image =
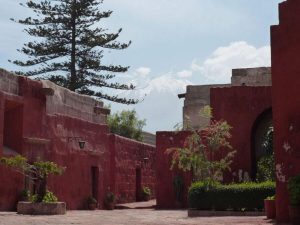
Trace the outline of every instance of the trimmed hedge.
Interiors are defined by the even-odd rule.
[[[209,187],[202,182],[197,182],[193,183],[189,190],[188,200],[190,208],[202,210],[216,210],[221,211],[226,210],[245,211],[262,210],[264,207],[264,199],[270,196],[275,195],[275,182],[253,183],[231,184],[227,185],[217,184]]]

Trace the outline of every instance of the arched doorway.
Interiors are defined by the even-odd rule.
[[[256,180],[257,167],[257,163],[260,158],[270,153],[269,150],[270,152],[269,146],[265,146],[266,138],[270,132],[270,130],[273,126],[272,113],[272,108],[268,108],[258,116],[253,125],[251,135],[251,149],[252,171],[251,176],[252,180]]]

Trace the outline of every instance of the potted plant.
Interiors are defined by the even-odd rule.
[[[105,196],[104,202],[105,208],[109,210],[113,210],[115,205],[116,198],[114,193],[110,191],[108,191]]]
[[[20,155],[17,155],[13,157],[0,157],[0,164],[5,165],[22,174],[30,180],[34,184],[35,188],[35,192],[30,195],[30,199],[23,199],[24,201],[19,201],[17,207],[17,212],[20,214],[36,214],[43,215],[66,214],[66,202],[58,202],[56,196],[51,192],[47,188],[47,184],[48,178],[50,174],[60,175],[64,172],[65,168],[60,166],[53,162],[49,161],[42,161],[38,160],[32,163],[28,162],[27,158]],[[29,193],[25,191],[25,196]]]
[[[293,177],[289,179],[288,184],[288,191],[290,203],[289,210],[290,222],[291,220],[292,224],[299,225],[300,223],[300,174],[298,175]]]
[[[149,187],[145,186],[142,188],[142,196],[144,201],[149,201],[151,196],[151,189]]]
[[[264,200],[264,204],[266,215],[268,219],[274,219],[276,216],[276,209],[275,200],[275,196],[270,196],[265,199]]]
[[[90,196],[87,198],[88,209],[91,210],[95,210],[97,208],[98,204],[98,202],[94,197]]]

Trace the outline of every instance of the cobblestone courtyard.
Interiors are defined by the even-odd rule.
[[[269,225],[273,223],[265,219],[265,217],[229,217],[197,218],[187,218],[187,211],[180,211],[172,210],[174,211],[165,210],[161,211],[150,209],[127,209],[123,210],[104,211],[102,210],[94,211],[68,211],[66,215],[62,216],[30,216],[18,215],[13,212],[0,212],[0,225],[68,225],[110,225],[197,225],[231,225],[235,224],[242,225]]]

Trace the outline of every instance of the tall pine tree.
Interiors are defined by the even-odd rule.
[[[20,66],[32,68],[25,72],[17,71],[16,74],[37,78],[48,79],[59,85],[67,88],[78,93],[85,94],[120,103],[127,104],[136,104],[138,100],[119,97],[116,95],[112,95],[102,92],[107,88],[126,90],[132,90],[136,88],[131,84],[121,84],[116,81],[116,74],[126,72],[130,68],[119,65],[103,65],[102,61],[104,49],[122,50],[127,48],[131,42],[127,43],[121,43],[115,40],[119,37],[122,30],[121,28],[117,33],[107,33],[106,29],[97,26],[102,19],[110,17],[113,11],[99,11],[99,7],[103,2],[103,0],[29,0],[26,4],[20,4],[31,9],[37,14],[35,18],[29,17],[23,20],[15,21],[21,24],[29,26],[25,31],[30,35],[38,38],[25,44],[19,51],[30,57],[27,61],[14,60],[13,63]]]

